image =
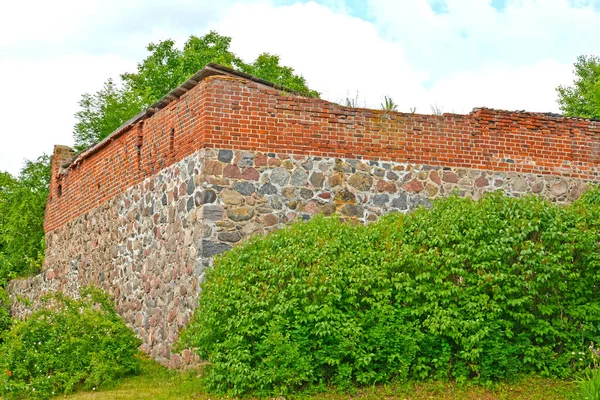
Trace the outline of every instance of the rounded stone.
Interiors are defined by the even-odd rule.
[[[195,193],[195,202],[198,206],[203,204],[212,203],[216,200],[217,196],[215,191],[211,189],[208,189],[203,191]]]
[[[568,183],[564,180],[560,180],[560,181],[552,185],[550,189],[551,194],[555,197],[561,196],[567,193],[568,189]]]
[[[348,184],[360,191],[368,191],[373,184],[373,179],[371,175],[361,172],[357,172],[351,176],[348,180]]]
[[[218,160],[222,162],[229,163],[230,163],[233,158],[233,151],[231,150],[219,150],[218,155]]]
[[[444,182],[451,183],[458,183],[459,177],[456,173],[449,171],[445,171],[447,172],[444,172],[442,179]]]
[[[246,221],[250,219],[254,216],[254,209],[246,206],[242,206],[244,207],[240,207],[229,209],[227,212],[228,217],[233,221],[237,222]]]
[[[527,182],[523,179],[519,178],[515,178],[511,183],[511,187],[513,191],[518,192],[523,192],[527,191],[528,187],[528,186]],[[566,188],[565,191],[566,193]]]
[[[335,195],[334,200],[345,203],[352,203],[356,202],[356,196],[351,192],[347,189],[340,189]]]
[[[221,199],[225,204],[232,205],[239,205],[243,203],[244,199],[242,195],[236,191],[234,190],[228,189],[224,189],[221,193],[220,195]]]
[[[240,239],[241,241],[241,234],[237,231],[233,231],[231,232],[222,232],[218,233],[218,239],[222,241],[234,243],[239,241]]]
[[[265,184],[259,188],[259,194],[264,195],[273,195],[277,193],[277,188],[273,185],[269,183],[267,183]]]
[[[286,169],[282,168],[276,168],[274,169],[273,169],[270,175],[270,182],[275,185],[281,186],[285,186],[290,178],[290,174]]]
[[[308,180],[308,175],[306,171],[300,168],[296,168],[292,174],[291,179],[291,185],[297,187],[306,185]]]
[[[275,225],[279,223],[279,220],[275,215],[271,214],[267,214],[262,217],[262,221],[263,225],[267,226],[271,226]]]

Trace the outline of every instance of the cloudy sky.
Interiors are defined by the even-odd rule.
[[[279,53],[284,64],[294,67],[326,100],[339,101],[347,97],[358,98],[359,105],[377,108],[385,95],[391,96],[404,112],[415,106],[418,113],[430,113],[433,105],[445,112],[467,113],[474,107],[482,106],[515,110],[557,111],[555,86],[572,82],[572,65],[579,54],[600,54],[600,0],[317,0],[168,0],[22,0],[4,3],[0,15],[0,140],[0,169],[16,174],[24,161],[51,152],[54,144],[71,145],[74,116],[81,93],[97,91],[106,79],[133,69],[145,56],[145,44],[171,37],[181,45],[191,35],[203,35],[211,29],[232,37],[232,50],[249,62],[262,52]]]

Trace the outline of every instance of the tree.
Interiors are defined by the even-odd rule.
[[[558,94],[558,102],[561,110],[565,115],[569,116],[589,118],[600,118],[600,57],[594,56],[579,56],[574,66],[574,72],[576,76],[572,86],[560,86],[556,89]]]
[[[104,84],[103,88],[94,94],[85,93],[79,102],[80,109],[75,115],[78,121],[75,126],[74,135],[77,150],[81,151],[106,137],[142,109],[144,103],[141,96],[137,95],[126,83],[120,86],[110,79]]]
[[[50,179],[50,157],[45,155],[32,162],[27,160],[17,179],[8,174],[0,171],[0,282],[12,275],[24,275],[37,272],[41,267],[44,254],[44,236],[43,223]]]
[[[272,55],[268,53],[261,53],[254,62],[250,64],[238,63],[239,68],[244,72],[267,80],[311,97],[318,97],[319,93],[308,88],[305,78],[300,75],[296,75],[293,68],[280,65],[280,57],[277,55]]]
[[[295,74],[293,68],[280,65],[280,56],[264,53],[251,63],[245,63],[230,50],[231,38],[220,35],[216,32],[212,31],[201,37],[191,36],[181,49],[177,48],[175,42],[170,39],[147,45],[149,56],[138,64],[136,73],[123,73],[118,84],[109,79],[102,89],[94,94],[85,93],[79,102],[80,110],[75,114],[77,121],[74,129],[75,147],[79,152],[103,139],[138,112],[154,103],[206,65],[211,62],[238,69],[309,96],[318,97],[319,93],[309,88],[303,76]]]

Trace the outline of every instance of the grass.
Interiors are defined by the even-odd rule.
[[[433,399],[448,400],[469,399],[492,400],[508,399],[512,400],[525,399],[532,400],[573,399],[577,392],[577,384],[570,380],[560,380],[531,377],[515,383],[502,383],[487,387],[472,385],[459,385],[452,383],[438,381],[423,383],[398,383],[358,389],[351,394],[342,394],[332,391],[301,397],[314,400],[371,399],[391,399],[410,400]],[[167,399],[194,399],[203,400],[227,398],[208,394],[203,388],[200,378],[201,372],[197,370],[179,371],[169,370],[144,357],[142,361],[142,371],[140,375],[127,378],[114,388],[101,391],[80,392],[65,397],[70,400],[92,400]]]

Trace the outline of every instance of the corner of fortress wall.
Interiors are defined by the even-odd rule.
[[[501,190],[514,197],[532,193],[558,203],[568,203],[579,197],[589,184],[598,180],[600,122],[529,113],[518,113],[481,109],[467,115],[429,116],[347,108],[320,100],[297,97],[238,78],[210,77],[147,119],[138,122],[117,133],[95,150],[76,157],[68,148],[56,147],[45,225],[46,233],[46,261],[41,275],[9,283],[11,296],[28,298],[35,307],[41,293],[58,290],[75,295],[80,287],[95,283],[114,297],[118,312],[143,340],[142,349],[159,361],[174,368],[196,360],[190,350],[174,355],[171,348],[195,307],[202,280],[215,255],[223,253],[255,234],[265,234],[297,220],[307,220],[316,214],[337,215],[367,223],[389,212],[407,212],[451,193],[478,198],[488,191]],[[30,309],[16,302],[12,312],[23,317]]]

